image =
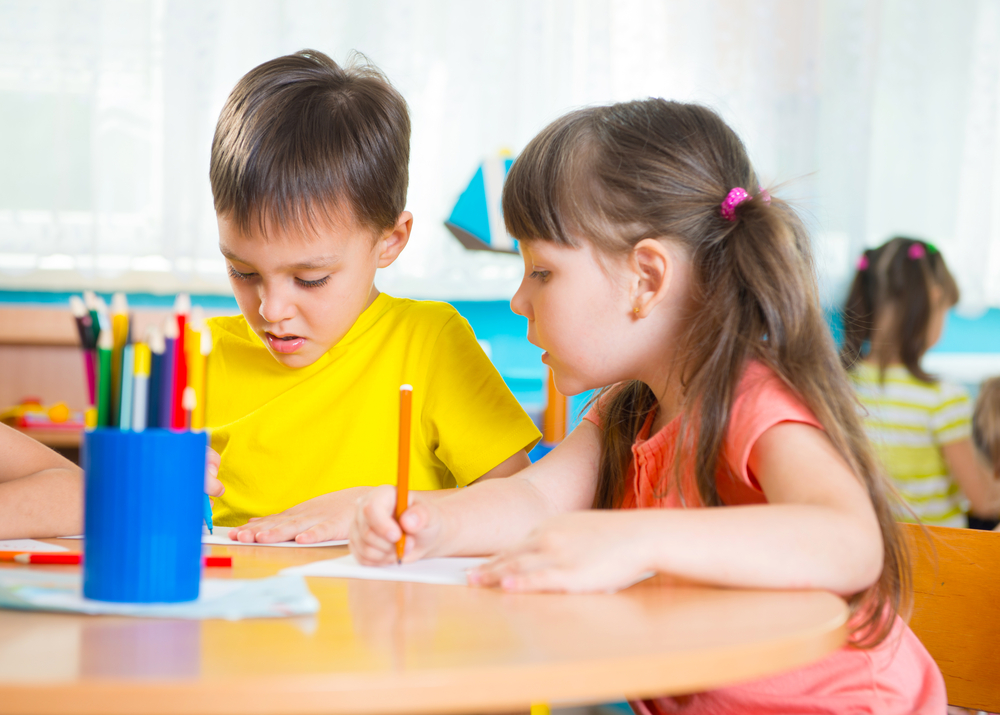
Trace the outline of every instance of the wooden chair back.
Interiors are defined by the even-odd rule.
[[[918,525],[901,524],[910,552],[913,573],[914,603],[910,626],[936,661],[944,676],[949,705],[1000,713],[1000,606],[1000,533],[941,527],[926,527],[930,537]]]

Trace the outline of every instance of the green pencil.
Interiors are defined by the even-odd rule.
[[[113,346],[113,336],[110,330],[100,330],[97,345],[98,366],[97,413],[97,427],[106,427],[110,425],[111,407],[111,369]]]

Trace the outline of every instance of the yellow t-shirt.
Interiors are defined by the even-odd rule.
[[[407,382],[413,386],[410,488],[424,490],[465,486],[522,449],[530,449],[541,436],[477,342],[469,324],[447,303],[398,299],[381,293],[356,321],[345,337],[313,364],[303,368],[289,368],[276,361],[241,316],[209,319],[214,347],[208,359],[206,419],[213,448],[222,455],[219,477],[225,486],[225,495],[214,500],[214,522],[224,526],[242,525],[251,517],[277,513],[316,496],[352,486],[394,484],[397,472],[399,387]]]

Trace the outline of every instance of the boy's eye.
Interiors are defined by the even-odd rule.
[[[302,286],[308,288],[316,288],[321,287],[327,284],[329,280],[330,276],[329,275],[320,279],[311,281],[302,279],[296,278],[297,283]]]
[[[244,280],[244,281],[252,279],[256,274],[251,272],[252,273],[243,273],[236,270],[232,265],[228,265],[228,269],[230,276],[238,280]]]
[[[534,279],[539,279],[544,282],[549,277],[550,273],[549,271],[536,271],[538,270],[530,272],[529,278]]]

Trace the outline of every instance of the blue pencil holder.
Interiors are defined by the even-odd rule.
[[[97,429],[84,434],[82,457],[85,474],[85,539],[83,596],[95,600],[136,603],[165,603],[191,601],[198,597],[201,571],[201,543],[207,434],[156,429],[134,432],[111,429]]]

